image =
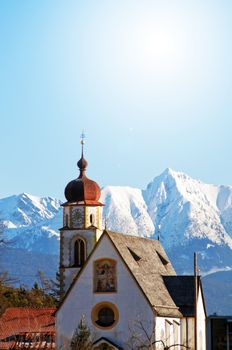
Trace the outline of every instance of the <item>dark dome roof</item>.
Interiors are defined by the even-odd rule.
[[[86,168],[88,164],[83,155],[83,148],[82,150],[82,154],[81,158],[78,162],[77,164],[79,168],[80,172],[80,174],[78,178],[69,182],[66,187],[65,190],[65,196],[67,200],[69,203],[74,202],[81,202],[78,204],[97,205],[102,205],[99,201],[101,195],[101,191],[99,185],[94,181],[87,178],[85,174]]]
[[[68,202],[86,202],[87,205],[90,201],[94,202],[98,202],[99,198],[100,198],[101,192],[100,188],[96,182],[89,179],[85,176],[83,176],[83,177],[75,179],[68,183],[68,184],[65,189],[65,196]]]

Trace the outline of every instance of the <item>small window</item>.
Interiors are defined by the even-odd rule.
[[[98,319],[96,321],[97,324],[102,327],[107,327],[112,326],[115,320],[115,317],[114,312],[111,308],[107,307],[104,307],[100,309],[98,313]]]
[[[91,316],[93,324],[97,327],[103,329],[109,329],[115,326],[119,318],[119,315],[117,307],[113,304],[109,302],[101,302],[103,303],[96,304],[92,311]]]
[[[90,221],[91,225],[94,225],[95,220],[94,215],[95,214],[90,214]]]
[[[158,251],[157,254],[160,260],[165,267],[168,263],[168,262]]]
[[[83,266],[84,263],[86,258],[86,248],[84,240],[83,240],[79,238],[75,241],[74,248],[74,265],[75,267],[79,267]]]
[[[140,257],[132,250],[128,247],[127,247],[130,253],[136,262],[137,262],[142,259],[140,258],[142,257]]]
[[[68,223],[68,214],[66,214],[65,219],[65,226],[68,227],[69,226]]]

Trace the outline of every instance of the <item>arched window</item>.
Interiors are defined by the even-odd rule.
[[[79,238],[75,241],[74,248],[74,266],[79,267],[83,266],[84,262],[85,262],[86,254],[86,246],[84,240],[83,240]]]
[[[94,218],[94,214],[90,214],[90,221],[91,225],[94,225],[94,220],[95,222]]]
[[[68,214],[66,214],[65,219],[65,226],[68,227],[69,226],[68,223]]]

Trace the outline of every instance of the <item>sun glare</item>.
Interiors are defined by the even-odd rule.
[[[137,31],[138,57],[141,68],[144,69],[154,70],[158,72],[175,73],[175,71],[179,70],[183,64],[185,54],[185,50],[184,48],[185,42],[182,34],[178,27],[173,28],[173,26],[165,26],[161,23],[156,23],[158,24],[150,26],[146,25],[142,28]]]

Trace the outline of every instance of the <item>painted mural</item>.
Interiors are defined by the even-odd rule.
[[[116,290],[116,262],[112,260],[108,259],[103,259],[105,260],[96,261],[94,264],[94,278],[95,292],[115,292]]]

